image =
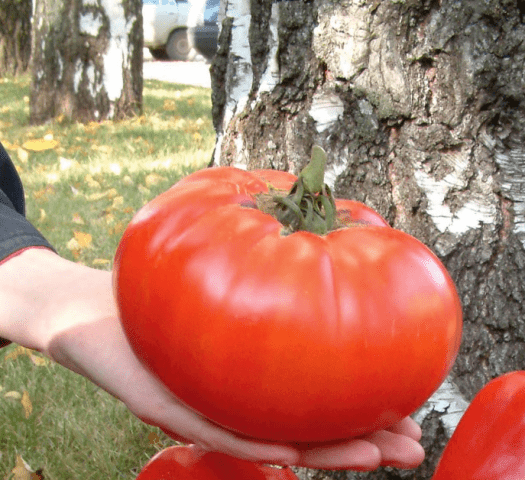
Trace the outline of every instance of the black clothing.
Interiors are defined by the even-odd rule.
[[[55,250],[37,229],[25,218],[25,203],[23,187],[17,172],[10,158],[0,142],[0,263],[5,259],[14,253],[27,247],[40,246],[46,247]],[[0,338],[0,348],[10,342]]]

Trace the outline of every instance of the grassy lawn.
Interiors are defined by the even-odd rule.
[[[136,211],[183,176],[206,165],[211,157],[214,141],[209,90],[154,81],[144,81],[144,115],[126,121],[95,123],[84,125],[71,123],[59,118],[53,123],[37,127],[28,125],[29,76],[18,79],[0,79],[0,139],[15,163],[25,187],[27,216],[64,257],[101,269],[111,269],[114,253],[124,229]],[[122,404],[81,377],[44,358],[39,354],[23,350],[13,345],[0,351],[0,480],[9,478],[20,456],[34,470],[42,470],[45,480],[134,479],[140,468],[153,453],[173,443],[158,429],[145,425],[130,414]]]

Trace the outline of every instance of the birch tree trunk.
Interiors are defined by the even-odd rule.
[[[31,26],[32,4],[32,0],[3,0],[0,4],[0,76],[11,75],[15,76],[26,72],[29,67],[31,48]]]
[[[79,122],[98,121],[106,119],[120,119],[140,112],[142,108],[142,65],[143,37],[141,8],[143,3],[139,0],[35,0],[33,28],[32,55],[33,59],[30,104],[30,123],[39,124],[61,115]]]
[[[337,196],[358,199],[378,210],[394,227],[412,234],[433,249],[448,268],[457,285],[463,303],[465,324],[460,355],[449,378],[416,416],[424,431],[423,444],[428,455],[423,466],[412,472],[385,468],[373,473],[335,473],[300,470],[301,478],[429,479],[444,446],[472,397],[492,378],[509,371],[523,369],[525,364],[525,123],[525,27],[521,3],[514,0],[305,0],[273,2],[269,0],[225,0],[221,8],[223,20],[218,54],[212,67],[214,123],[218,134],[213,163],[248,168],[273,168],[298,173],[307,161],[313,143],[323,146],[331,160],[327,177]]]

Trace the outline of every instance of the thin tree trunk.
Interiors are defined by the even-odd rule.
[[[508,371],[522,369],[525,364],[525,194],[525,26],[516,1],[432,0],[387,2],[354,0],[272,1],[229,0],[222,5],[223,20],[219,51],[212,69],[214,112],[217,142],[213,163],[248,168],[274,168],[297,173],[306,162],[313,143],[323,146],[331,159],[327,177],[337,196],[362,200],[385,216],[393,227],[409,232],[432,248],[445,263],[456,283],[462,299],[465,321],[461,352],[450,377],[416,416],[423,427],[427,461],[415,471],[384,469],[368,474],[300,471],[301,478],[429,479],[443,448],[472,397],[490,379]]]
[[[140,0],[35,0],[32,49],[33,61],[33,74],[30,104],[30,121],[36,125],[61,115],[74,120],[84,122],[108,119],[119,119],[139,113],[142,108],[142,4]]]
[[[31,46],[31,30],[32,0],[3,0],[0,5],[0,76],[12,75],[14,76],[22,74],[28,70],[30,62]]]

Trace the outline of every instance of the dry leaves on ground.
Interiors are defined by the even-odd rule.
[[[4,480],[43,480],[44,478],[42,470],[33,471],[27,463],[22,457],[21,455],[17,455],[16,462],[14,467],[11,472]]]

